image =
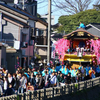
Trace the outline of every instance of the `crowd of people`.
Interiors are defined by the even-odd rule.
[[[34,68],[28,68],[28,69],[20,67],[21,68],[17,68],[16,72],[12,74],[7,70],[4,68],[0,68],[0,96],[6,96],[14,94],[23,93],[29,91],[33,91],[39,89],[47,88],[51,87],[62,86],[69,84],[78,82],[94,78],[100,76],[100,65],[96,66],[90,66],[89,64],[85,66],[80,65],[78,68],[72,67],[74,68],[70,68],[68,64],[62,65],[61,63],[59,66],[53,67],[55,66],[46,65],[43,70],[37,70]]]

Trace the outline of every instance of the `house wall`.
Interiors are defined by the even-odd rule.
[[[6,54],[7,56],[6,55],[7,63],[7,68],[10,73],[15,73],[15,72],[16,68],[15,70],[16,59],[16,55],[15,57],[16,53],[8,53]]]
[[[46,30],[47,28],[48,27],[39,22],[36,22],[36,28],[41,29],[42,29]]]
[[[47,55],[47,48],[45,48],[39,47],[41,48],[37,48],[37,51],[41,57],[42,55],[44,55],[42,56]]]
[[[3,39],[8,39],[15,40],[13,39],[18,40],[19,40],[19,35],[18,37],[19,31],[19,26],[13,24],[7,21],[3,20],[2,19],[3,31]]]

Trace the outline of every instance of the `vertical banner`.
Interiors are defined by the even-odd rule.
[[[55,59],[55,46],[56,45],[52,44],[51,56],[51,58]]]
[[[2,13],[0,11],[0,42],[2,38]]]

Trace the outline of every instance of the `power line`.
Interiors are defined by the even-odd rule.
[[[43,6],[36,9],[38,9],[43,8],[47,6],[47,4]]]

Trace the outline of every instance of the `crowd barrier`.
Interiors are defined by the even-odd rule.
[[[55,87],[51,88],[50,86],[50,88],[42,89],[30,92],[26,92],[22,94],[21,93],[17,95],[13,95],[4,97],[1,97],[0,100],[45,100],[51,98],[53,98],[59,96],[68,94],[83,90],[89,88],[96,86],[100,84],[100,77],[99,77],[85,81],[82,81],[78,83],[71,84],[59,87]]]

